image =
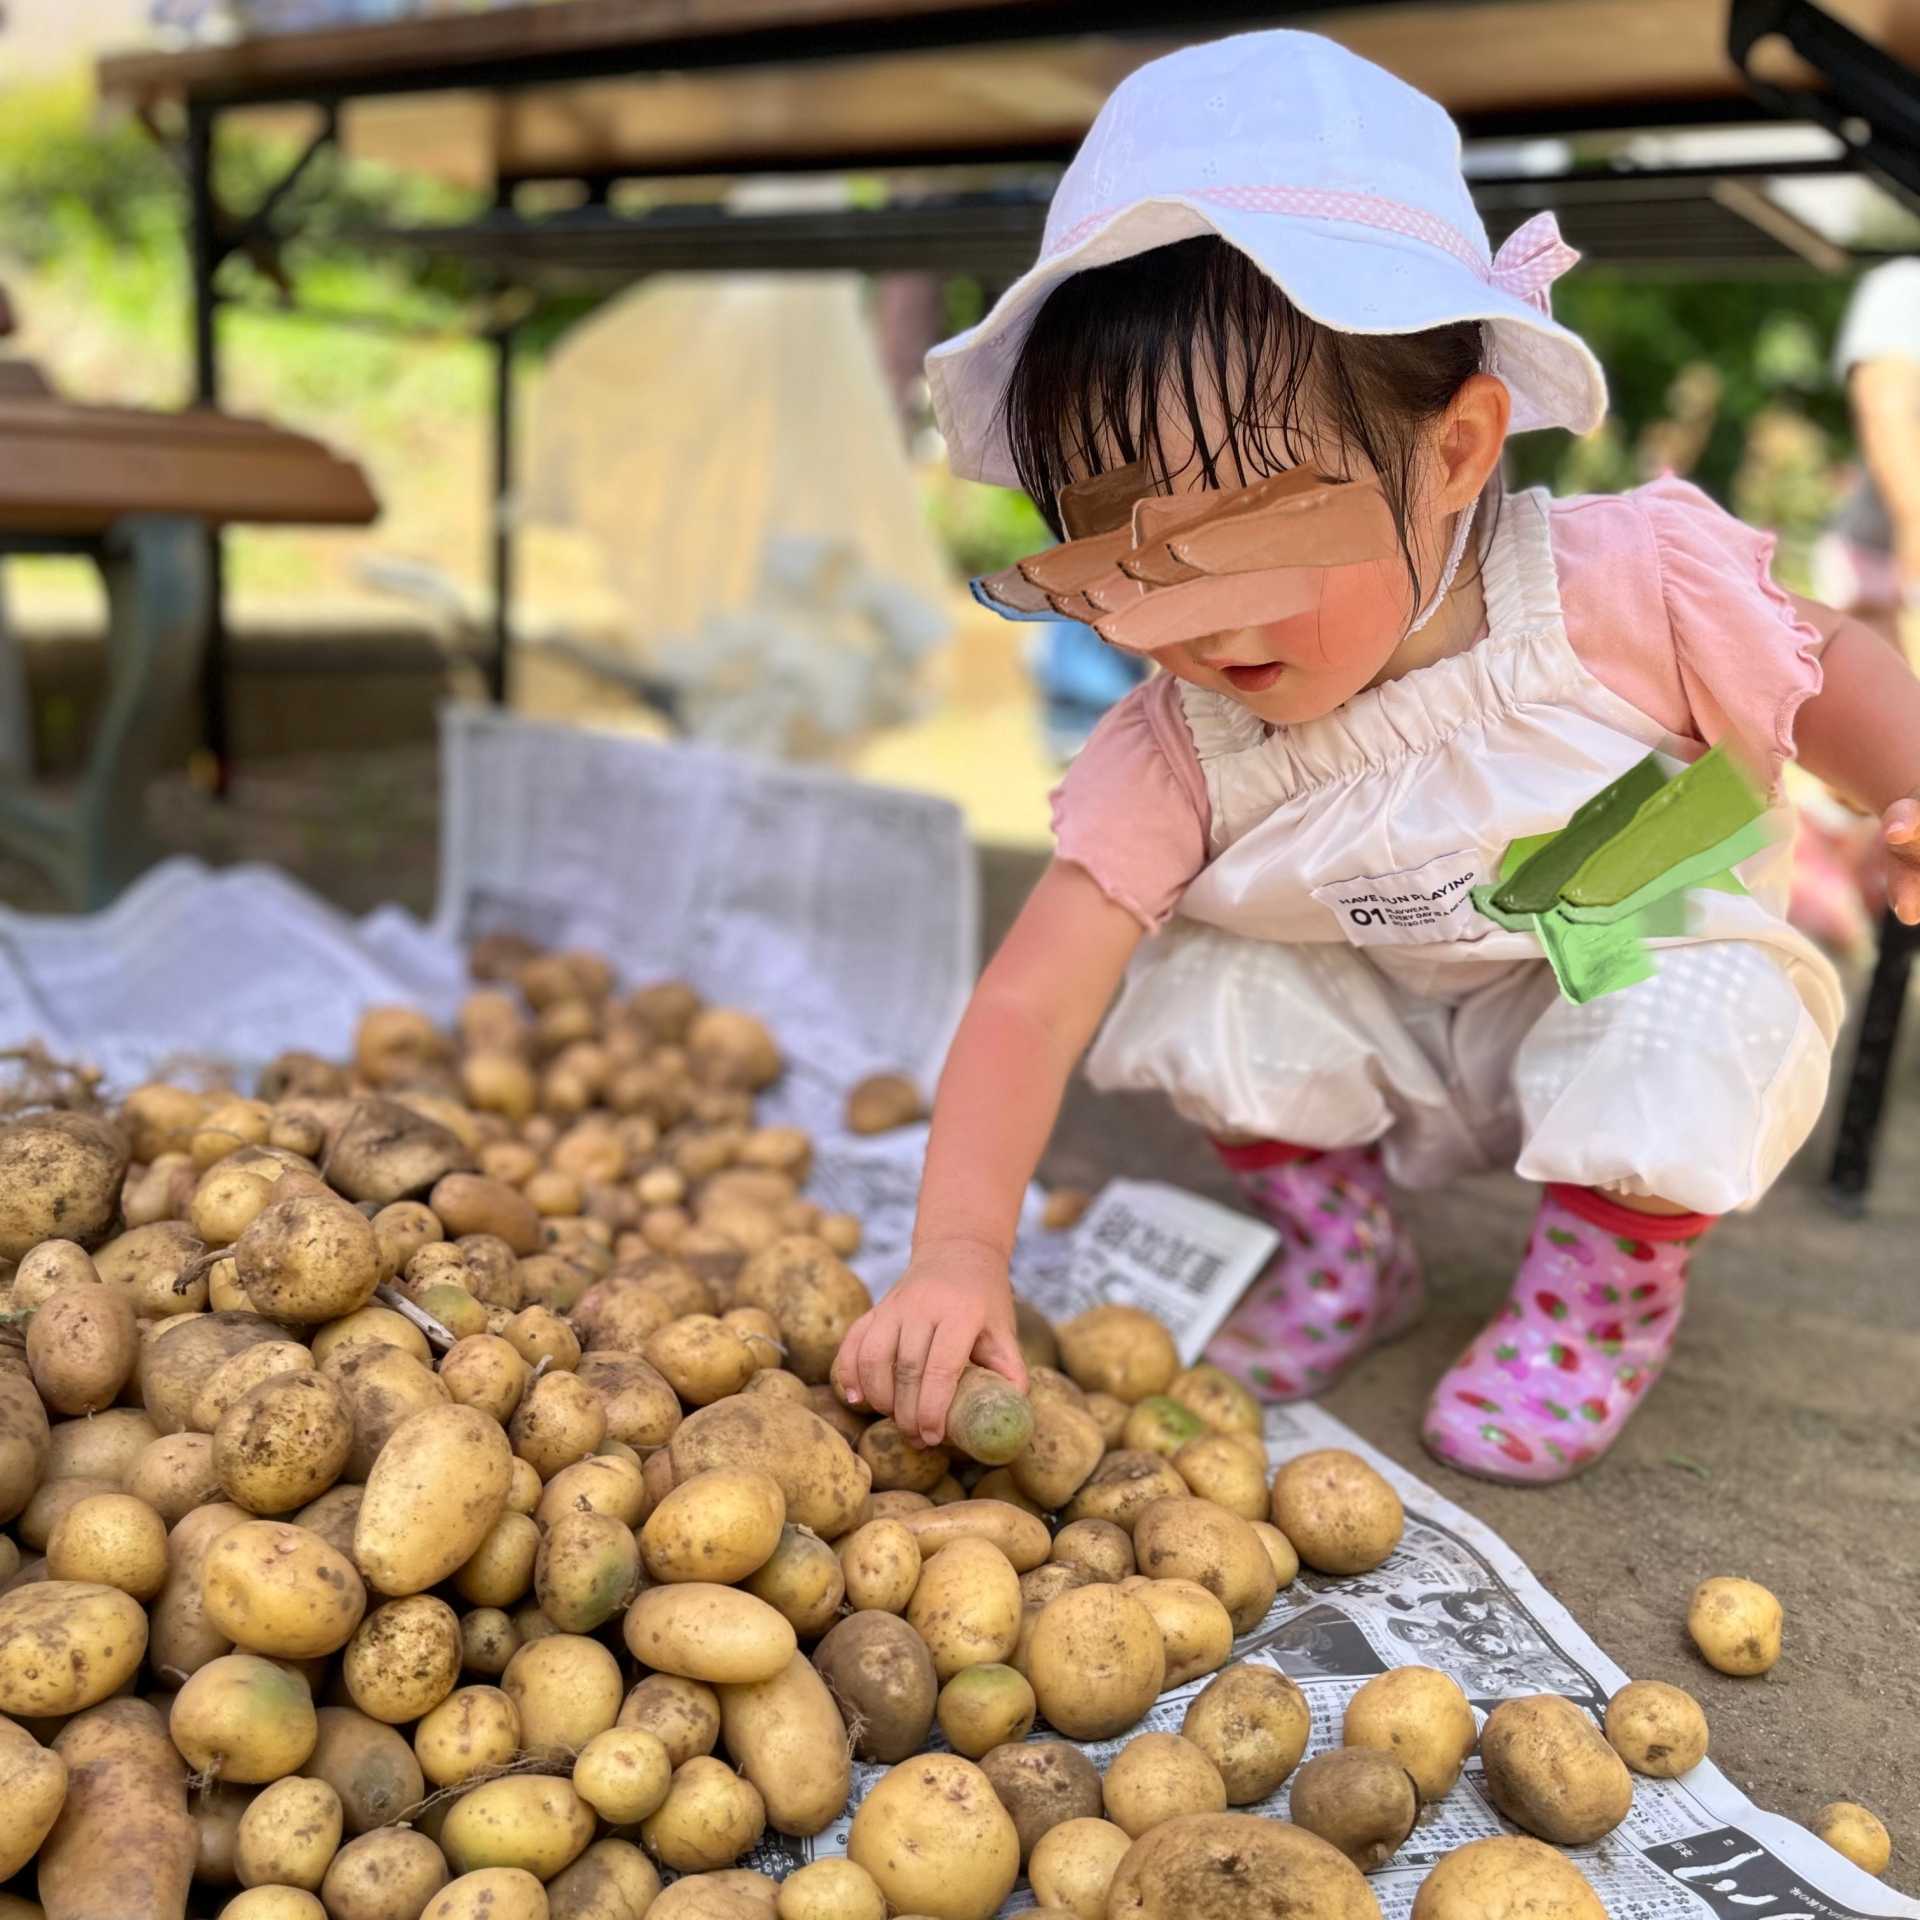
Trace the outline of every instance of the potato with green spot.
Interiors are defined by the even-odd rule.
[[[838,1616],[845,1596],[845,1578],[834,1548],[806,1530],[789,1525],[782,1528],[779,1544],[764,1565],[745,1582],[746,1590],[775,1608],[792,1625],[798,1638],[811,1641],[826,1631]]]
[[[943,1685],[935,1714],[951,1749],[969,1759],[977,1760],[1004,1743],[1022,1741],[1032,1729],[1037,1710],[1032,1687],[1022,1674],[1002,1664],[981,1664],[961,1670]]]
[[[1131,1407],[1120,1441],[1123,1447],[1152,1451],[1170,1459],[1185,1445],[1208,1431],[1203,1421],[1179,1402],[1164,1394],[1148,1396]]]
[[[620,1520],[592,1512],[574,1512],[556,1519],[540,1542],[534,1577],[535,1593],[544,1612],[563,1633],[590,1634],[625,1607],[641,1583],[640,1552],[631,1529]]]
[[[256,1655],[235,1653],[210,1661],[190,1677],[174,1697],[168,1723],[169,1736],[191,1768],[214,1779],[240,1783],[272,1782],[300,1770],[314,1752],[318,1732],[316,1714],[307,1684],[296,1672]]]
[[[1165,1390],[1169,1396],[1200,1418],[1212,1431],[1258,1436],[1264,1428],[1260,1403],[1244,1385],[1217,1366],[1203,1362],[1179,1372]]]

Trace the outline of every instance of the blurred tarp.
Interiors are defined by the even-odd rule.
[[[918,668],[948,632],[952,599],[941,554],[925,522],[896,407],[870,331],[859,276],[664,276],[611,303],[560,340],[539,387],[521,512],[525,519],[583,534],[597,550],[608,586],[630,612],[622,646],[627,666],[673,684],[682,725],[700,737],[791,758],[827,757],[864,733],[912,716]]]

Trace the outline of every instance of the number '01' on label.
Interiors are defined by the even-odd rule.
[[[1475,939],[1489,931],[1489,924],[1472,905],[1471,890],[1483,878],[1478,854],[1464,850],[1440,856],[1417,868],[1379,876],[1357,876],[1313,888],[1312,897],[1336,916],[1345,939],[1356,945],[1416,945]]]

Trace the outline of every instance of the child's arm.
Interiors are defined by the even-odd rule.
[[[848,1400],[863,1400],[930,1445],[939,1443],[960,1371],[974,1359],[1024,1388],[1027,1376],[1016,1339],[1008,1269],[1023,1196],[1051,1132],[1070,1073],[1092,1038],[1143,931],[1137,920],[1107,897],[1082,868],[1058,859],[1050,865],[976,988],[949,1052],[935,1101],[909,1270],[901,1282],[849,1331],[833,1366],[834,1383]]]
[[[1883,835],[1891,856],[1888,875],[1889,901],[1897,916],[1908,925],[1920,924],[1920,684],[1901,655],[1865,625],[1830,608],[1794,596],[1800,615],[1829,637],[1822,655],[1823,686],[1801,709],[1796,730],[1797,758],[1809,771],[1847,797],[1882,816]]]

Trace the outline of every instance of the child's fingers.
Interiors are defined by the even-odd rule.
[[[892,1315],[875,1315],[863,1339],[858,1364],[858,1378],[861,1397],[865,1404],[877,1413],[886,1414],[893,1410],[895,1395],[896,1350],[900,1332],[898,1321]]]
[[[928,1357],[937,1330],[932,1323],[923,1320],[907,1324],[900,1332],[893,1367],[893,1418],[903,1432],[910,1435],[918,1431],[919,1405],[924,1384]]]
[[[1920,802],[1913,799],[1903,799],[1890,806],[1883,816],[1883,835],[1889,846],[1899,849],[1920,844]]]
[[[860,1397],[859,1360],[865,1336],[873,1319],[873,1314],[870,1309],[852,1324],[837,1351],[830,1372],[830,1378],[837,1393],[850,1404],[858,1404]]]
[[[937,1446],[944,1440],[947,1417],[960,1376],[970,1358],[975,1343],[965,1323],[950,1320],[942,1324],[934,1337],[917,1401],[917,1434],[923,1446]]]
[[[1007,1330],[991,1326],[984,1329],[975,1345],[973,1357],[983,1366],[1002,1375],[1019,1391],[1026,1392],[1030,1383],[1027,1365],[1016,1337]]]
[[[1920,870],[1900,863],[1890,864],[1888,875],[1888,897],[1890,906],[1898,919],[1907,926],[1920,925]]]

